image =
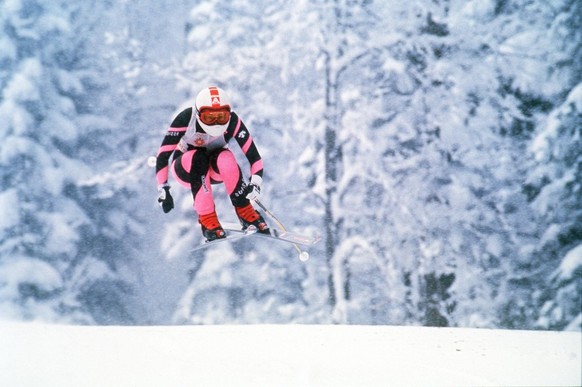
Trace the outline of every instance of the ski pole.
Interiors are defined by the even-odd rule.
[[[279,219],[261,203],[258,199],[254,199],[254,202],[271,218],[272,218],[283,231],[287,231],[286,227],[285,227]],[[309,254],[305,251],[302,251],[300,247],[298,245],[294,243],[293,245],[299,254],[299,257],[301,261],[305,261],[309,258]]]

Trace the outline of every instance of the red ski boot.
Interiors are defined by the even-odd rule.
[[[245,206],[241,207],[235,207],[236,212],[243,229],[244,231],[251,225],[257,228],[257,232],[265,234],[270,234],[269,228],[267,224],[263,218],[253,207],[250,203]]]
[[[216,211],[205,215],[199,215],[199,222],[201,226],[202,232],[207,241],[212,241],[218,239],[225,238],[226,236],[225,232],[220,223],[217,217]]]

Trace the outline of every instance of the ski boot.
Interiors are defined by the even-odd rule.
[[[241,207],[235,207],[235,210],[244,231],[251,225],[256,227],[258,233],[266,234],[270,235],[270,231],[268,226],[264,219],[253,207],[250,203],[245,206]]]
[[[204,215],[199,215],[199,223],[200,223],[203,235],[206,239],[207,243],[208,242],[218,239],[226,238],[226,234],[219,221],[216,212],[212,212],[212,213]]]

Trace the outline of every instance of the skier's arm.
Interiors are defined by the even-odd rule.
[[[234,138],[249,162],[251,175],[255,175],[262,178],[263,174],[263,161],[251,135],[247,128],[240,118],[236,116],[239,121],[237,123],[237,129],[234,134],[233,138]]]
[[[168,130],[157,153],[156,166],[156,178],[158,186],[161,186],[167,184],[169,171],[169,160],[171,156],[176,149],[180,140],[186,132],[192,113],[192,109],[188,108],[180,113],[173,121]]]

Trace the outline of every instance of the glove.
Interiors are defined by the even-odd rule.
[[[168,213],[169,212],[174,208],[174,203],[173,198],[170,193],[170,187],[167,183],[163,185],[158,187],[159,196],[158,197],[158,203],[161,207],[164,213]]]
[[[262,178],[258,175],[252,175],[249,183],[246,188],[246,198],[249,200],[253,201],[259,199],[260,195],[262,180]]]

